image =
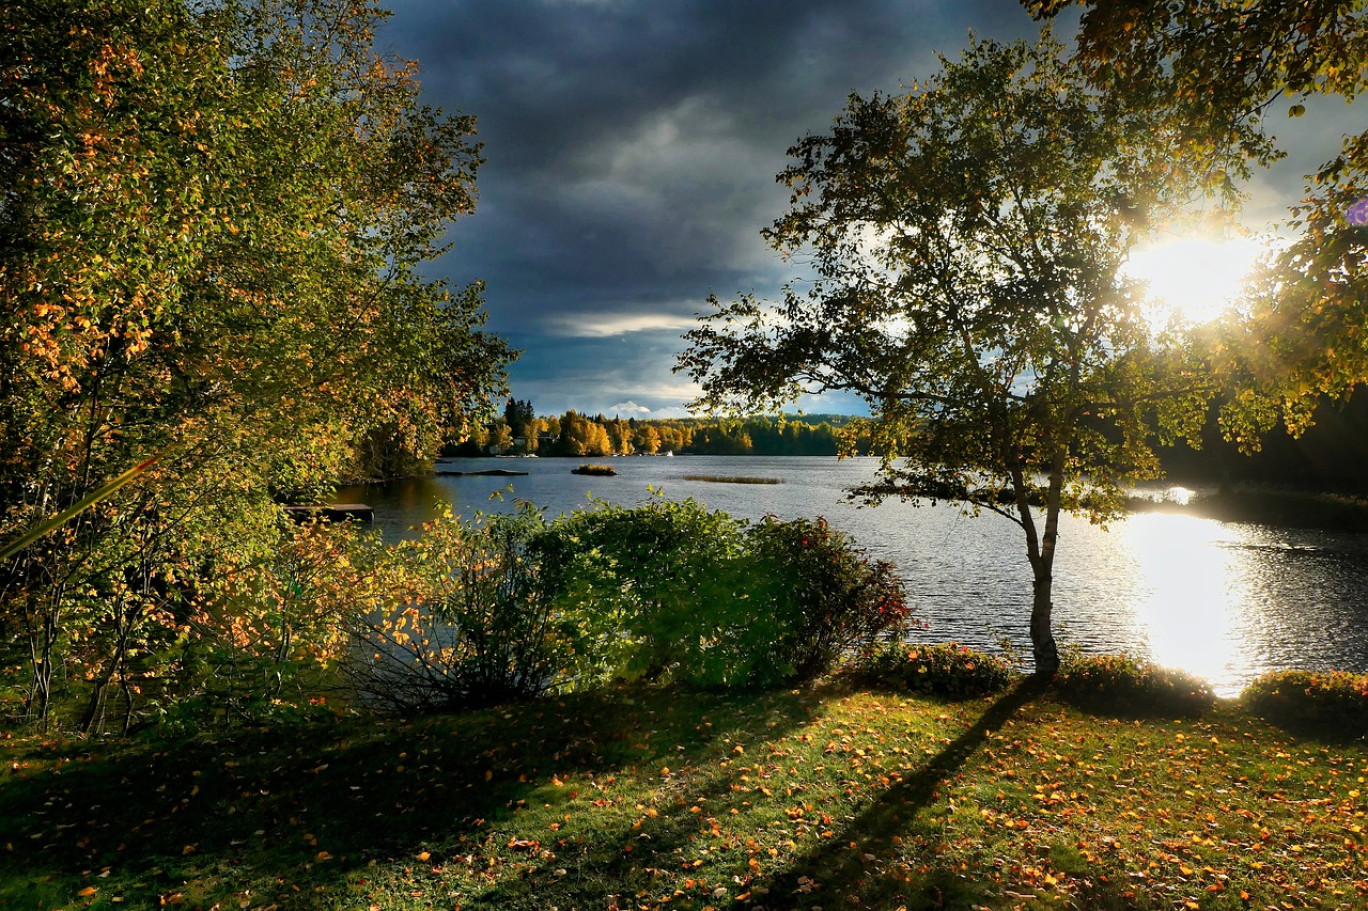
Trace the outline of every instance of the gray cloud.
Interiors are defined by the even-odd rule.
[[[395,53],[421,61],[424,98],[431,104],[477,116],[488,162],[479,175],[479,211],[453,228],[454,250],[431,267],[459,284],[479,277],[488,283],[489,326],[526,350],[513,372],[514,392],[546,412],[574,406],[591,412],[628,401],[656,410],[678,406],[688,395],[682,377],[670,375],[682,328],[711,293],[774,292],[790,273],[758,236],[782,211],[787,198],[773,178],[786,165],[785,151],[802,136],[827,129],[851,92],[891,91],[937,70],[936,51],[955,56],[969,33],[1007,39],[1034,36],[1037,25],[1011,0],[393,0],[394,15],[379,39]]]

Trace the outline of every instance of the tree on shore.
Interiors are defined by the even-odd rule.
[[[776,304],[748,296],[715,307],[691,332],[679,366],[703,386],[698,408],[765,412],[806,392],[841,390],[859,395],[870,407],[874,450],[883,457],[879,480],[852,493],[875,503],[887,497],[955,501],[1004,516],[1021,527],[1033,576],[1030,634],[1037,673],[1052,676],[1060,661],[1052,630],[1052,585],[1062,511],[1104,521],[1119,514],[1122,484],[1158,473],[1151,428],[1157,423],[1162,438],[1189,437],[1199,428],[1205,381],[1177,352],[1160,352],[1141,313],[1139,290],[1121,272],[1129,249],[1188,190],[1166,153],[1172,129],[1122,98],[1097,92],[1061,58],[1063,48],[1046,35],[1038,45],[976,43],[925,85],[902,97],[852,97],[830,135],[809,137],[789,151],[795,161],[779,178],[792,188],[790,209],[765,234],[773,247],[808,271]]]
[[[151,455],[168,454],[144,476],[0,567],[0,668],[29,665],[28,709],[44,718],[60,671],[108,683],[185,666],[188,644],[209,633],[210,580],[271,553],[280,531],[276,497],[306,496],[337,479],[367,450],[398,450],[420,459],[475,416],[489,413],[511,350],[484,332],[479,283],[454,292],[419,275],[418,266],[440,252],[447,222],[472,210],[479,151],[472,118],[449,116],[418,103],[415,65],[376,53],[373,33],[385,14],[367,0],[16,0],[0,9],[0,381],[0,540],[8,540]]]

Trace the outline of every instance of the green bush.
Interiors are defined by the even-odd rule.
[[[611,619],[616,643],[605,643],[607,659],[617,661],[616,667],[603,669],[614,676],[727,684],[742,676],[728,634],[746,622],[748,610],[739,573],[745,523],[719,511],[711,512],[695,501],[656,498],[636,508],[605,504],[564,516],[551,523],[536,545],[548,586],[562,610],[582,615],[592,612]]]
[[[955,643],[930,645],[918,644],[898,644],[885,647],[861,659],[855,666],[858,673],[884,685],[916,692],[951,698],[971,698],[1001,691],[1009,685],[1014,676],[1011,664],[1006,658],[985,653]]]
[[[1161,667],[1143,660],[1119,655],[1072,657],[1063,663],[1054,683],[1057,694],[1066,701],[1087,708],[1141,715],[1197,715],[1209,709],[1215,702],[1214,692],[1205,681],[1179,670]]]
[[[1241,702],[1254,713],[1279,723],[1344,737],[1360,737],[1368,732],[1368,675],[1339,672],[1317,672],[1289,670],[1266,673],[1247,686],[1241,695]]]
[[[382,584],[400,595],[359,623],[361,658],[350,666],[355,687],[368,703],[404,713],[460,708],[533,698],[550,689],[586,689],[615,678],[677,681],[702,686],[763,686],[821,674],[849,651],[866,649],[901,630],[907,615],[901,584],[888,564],[871,560],[823,520],[765,521],[752,525],[694,502],[657,499],[633,508],[604,504],[546,522],[532,507],[465,526],[447,517],[429,525],[422,538],[396,547],[392,578]]]
[[[846,535],[830,528],[825,519],[781,521],[770,516],[745,531],[749,563],[743,590],[755,606],[749,622],[753,632],[766,638],[752,646],[750,677],[759,684],[789,679],[809,679],[830,669],[843,655],[872,649],[881,639],[894,638],[903,631],[909,616],[902,586],[889,563],[870,560]]]
[[[676,680],[705,686],[759,686],[812,677],[829,669],[847,651],[870,647],[879,637],[897,634],[908,616],[901,585],[888,564],[867,559],[849,538],[831,529],[824,520],[780,521],[771,517],[753,526],[695,502],[658,499],[634,508],[606,505],[559,519],[549,526],[539,551],[560,603],[583,612],[590,601],[618,618],[622,676]]]

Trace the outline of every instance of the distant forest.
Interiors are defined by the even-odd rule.
[[[869,438],[860,419],[842,415],[760,416],[731,420],[706,418],[642,419],[583,415],[573,410],[559,416],[536,416],[530,402],[515,400],[508,402],[503,418],[477,428],[469,438],[447,449],[445,454],[463,456],[536,454],[540,456],[601,457],[620,455],[782,455],[787,456],[836,455],[843,436],[849,435],[857,453],[869,453]]]
[[[572,410],[558,416],[536,416],[530,401],[510,400],[502,418],[481,426],[463,442],[445,448],[445,456],[475,456],[534,454],[541,456],[592,457],[635,455],[834,456],[847,437],[858,455],[871,453],[869,431],[862,418],[832,414],[763,416],[734,419],[703,418],[643,419],[584,415]],[[1368,395],[1356,395],[1343,402],[1323,402],[1317,410],[1315,424],[1297,440],[1280,428],[1264,436],[1261,452],[1247,456],[1221,438],[1217,411],[1214,407],[1199,450],[1183,444],[1159,450],[1168,479],[1191,484],[1259,484],[1368,496]]]

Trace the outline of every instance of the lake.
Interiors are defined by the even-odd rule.
[[[1201,675],[1228,696],[1263,671],[1284,668],[1368,672],[1368,535],[1219,522],[1186,514],[1141,513],[1103,529],[1066,516],[1062,522],[1055,571],[1055,621],[1059,642],[1089,652],[1126,652]],[[345,489],[337,499],[372,504],[381,533],[395,539],[432,516],[442,500],[462,514],[509,511],[520,498],[556,514],[590,506],[590,497],[630,505],[646,500],[652,487],[674,500],[688,497],[741,518],[824,516],[873,556],[893,562],[905,582],[915,617],[927,626],[912,638],[930,642],[956,641],[994,651],[1005,643],[1028,657],[1031,576],[1020,527],[997,515],[965,516],[953,505],[921,506],[891,501],[873,509],[846,502],[843,489],[871,478],[878,462],[872,459],[689,456],[612,458],[615,478],[571,475],[577,459],[450,460],[441,467],[455,471],[528,470],[526,477],[444,476]],[[768,477],[783,484],[747,485],[685,480],[686,475]]]

